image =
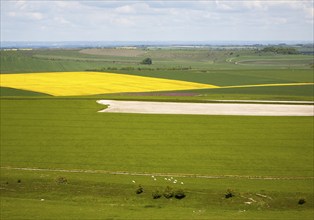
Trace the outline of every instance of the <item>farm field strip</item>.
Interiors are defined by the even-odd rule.
[[[60,72],[58,73],[9,74],[1,74],[1,86],[11,88],[22,89],[49,94],[56,96],[68,96],[87,95],[111,93],[132,92],[164,91],[173,90],[204,89],[202,88],[216,88],[217,86],[206,84],[197,83],[175,80],[162,79],[150,77],[132,76],[132,75],[108,73],[102,72]]]
[[[98,112],[134,113],[149,114],[179,114],[212,115],[240,115],[263,116],[314,116],[314,105],[292,105],[282,104],[278,105],[272,104],[242,104],[200,103],[186,103],[164,102],[155,102],[133,101],[124,101],[102,100],[98,100],[97,103],[109,106],[105,109]]]
[[[239,60],[234,62],[235,64],[246,65],[254,65],[258,64],[263,65],[263,64],[273,65],[288,65],[293,62],[293,65],[305,65],[311,62],[313,62],[313,58],[302,58],[296,59],[297,58],[293,59],[257,59]],[[230,63],[233,60],[229,60]]]
[[[209,100],[207,101],[218,102],[234,102],[245,103],[249,102],[256,103],[279,103],[296,104],[314,104],[314,101],[284,101],[265,100]]]
[[[1,169],[10,170],[33,171],[53,172],[70,173],[82,173],[97,174],[118,175],[141,176],[148,176],[169,177],[192,178],[218,179],[241,179],[264,180],[307,180],[314,179],[314,177],[304,176],[260,176],[238,175],[208,175],[192,173],[149,173],[139,172],[119,171],[97,170],[91,170],[69,169],[53,169],[39,168],[17,167],[0,167]]]
[[[222,86],[218,88],[243,88],[260,87],[265,87],[282,86],[297,86],[310,85],[314,85],[314,83],[312,82],[308,83],[280,83],[268,84],[264,84],[248,85],[242,85],[226,86]]]
[[[91,95],[104,94],[121,93],[144,92],[179,91],[178,90],[219,89],[245,88],[264,87],[302,86],[309,86],[314,85],[314,82],[273,83],[261,84],[236,85],[224,86],[217,86],[217,85],[178,80],[174,79],[158,78],[151,76],[143,76],[126,74],[101,72],[59,72],[57,73],[37,73],[5,74],[1,74],[1,87],[10,88],[43,93],[55,96],[70,96]]]

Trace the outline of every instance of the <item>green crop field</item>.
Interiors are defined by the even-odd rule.
[[[107,217],[144,219],[149,217],[160,218],[161,213],[166,213],[165,218],[172,219],[175,215],[179,218],[224,218],[247,219],[264,216],[279,216],[284,219],[300,215],[304,218],[311,216],[313,203],[313,165],[313,117],[282,117],[188,116],[120,114],[105,114],[96,112],[103,107],[97,105],[94,100],[26,99],[18,101],[14,99],[1,99],[1,167],[37,168],[55,170],[98,170],[100,173],[72,173],[2,169],[1,173],[2,217],[7,218],[12,217],[17,218],[37,216],[39,218],[53,218],[62,212],[64,218],[81,218],[91,216],[102,219]],[[188,196],[182,200],[152,199],[151,194],[155,189],[162,190],[168,185],[175,188],[184,189]],[[141,173],[161,173],[154,182],[150,176],[137,176],[100,174],[102,171]],[[195,178],[196,174],[210,176],[239,175],[240,178],[215,179]],[[269,176],[289,179],[283,180],[261,180],[247,179],[246,176]],[[165,174],[169,174],[185,185],[175,184],[164,180]],[[134,194],[138,184],[133,184],[132,179],[143,186],[145,191],[142,196]],[[68,184],[56,184],[55,179],[62,175],[68,179]],[[236,195],[234,199],[225,199],[224,194],[231,188]],[[305,198],[307,202],[304,206],[297,205],[299,198]],[[252,197],[255,202],[246,206],[247,199]],[[14,211],[14,207],[22,207],[18,213]],[[266,195],[272,199],[257,196],[256,194]],[[49,212],[39,211],[43,207]],[[75,207],[81,207],[77,213]],[[191,177],[180,177],[186,174]]]
[[[130,52],[125,49],[79,50],[65,50],[1,51],[1,74],[49,72],[84,71],[93,70],[211,84],[229,88],[137,93],[101,94],[91,96],[53,97],[46,94],[11,88],[1,87],[0,93],[1,115],[1,127],[0,219],[203,219],[314,219],[314,176],[313,117],[219,116],[122,114],[118,113],[97,113],[106,106],[96,104],[97,99],[146,100],[165,101],[208,102],[218,100],[228,100],[313,101],[313,84],[295,84],[300,83],[313,83],[313,57],[309,55],[288,55],[264,54],[252,49],[210,49],[146,48]],[[165,192],[177,195],[183,192],[186,197],[182,199],[164,197]],[[139,64],[147,56],[154,60],[152,65]],[[141,194],[136,194],[140,184],[143,190]],[[157,199],[153,199],[153,195],[162,195]]]

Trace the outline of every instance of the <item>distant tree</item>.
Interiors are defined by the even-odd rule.
[[[152,63],[152,59],[150,58],[146,58],[140,63],[142,64],[151,65]]]
[[[272,52],[278,54],[296,54],[300,53],[295,49],[297,48],[289,47],[281,47],[269,46],[264,48],[260,51],[265,52]]]

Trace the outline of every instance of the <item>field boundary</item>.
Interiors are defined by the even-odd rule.
[[[170,177],[193,178],[216,179],[241,179],[264,180],[309,180],[314,179],[314,177],[298,176],[261,176],[239,175],[211,175],[199,174],[177,173],[149,173],[139,172],[119,171],[97,170],[92,170],[70,169],[72,170],[66,169],[58,169],[38,168],[16,167],[1,167],[1,169],[10,170],[31,171],[50,172],[73,173],[79,173],[98,174],[115,175],[138,176],[149,176]]]

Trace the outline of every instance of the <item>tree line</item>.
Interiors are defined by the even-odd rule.
[[[282,47],[268,46],[270,47],[266,47],[261,50],[261,52],[272,52],[278,54],[297,54],[299,53],[295,48],[291,47]]]

